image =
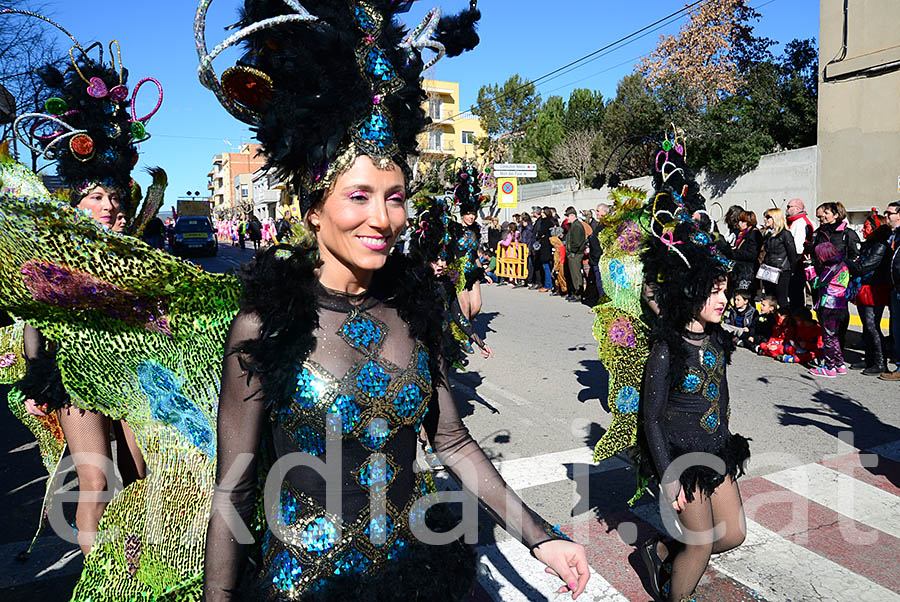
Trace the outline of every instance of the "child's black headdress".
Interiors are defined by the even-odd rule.
[[[726,278],[735,263],[728,257],[727,245],[716,234],[706,231],[694,217],[697,212],[706,213],[705,200],[685,162],[686,148],[683,138],[673,130],[673,135],[668,135],[655,157],[654,172],[655,191],[648,201],[652,235],[647,238],[641,253],[645,280],[653,289],[660,311],[655,330],[656,338],[668,341],[676,364],[680,340],[687,326],[704,305],[716,283]]]

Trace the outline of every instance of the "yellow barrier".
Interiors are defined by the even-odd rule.
[[[498,243],[496,255],[497,259],[496,274],[502,278],[527,279],[528,275],[527,261],[528,255],[528,247],[523,243],[511,243],[507,248]]]

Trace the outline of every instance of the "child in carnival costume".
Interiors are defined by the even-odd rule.
[[[724,253],[726,246],[691,216],[705,212],[703,198],[684,161],[686,150],[684,141],[674,128],[654,158],[654,197],[643,207],[650,226],[639,250],[643,277],[630,289],[633,295],[640,285],[644,305],[641,329],[635,329],[632,321],[598,332],[602,344],[614,359],[620,347],[628,354],[638,347],[638,336],[650,346],[630,406],[620,406],[619,424],[636,425],[631,439],[608,439],[598,456],[627,443],[631,444],[640,477],[639,490],[632,503],[641,495],[650,479],[658,481],[664,522],[671,532],[692,533],[666,542],[652,539],[641,546],[641,553],[650,573],[652,593],[659,599],[678,601],[693,600],[694,591],[709,561],[710,548],[714,554],[734,547],[743,542],[745,527],[737,480],[749,455],[748,439],[730,432],[728,424],[730,413],[726,367],[735,344],[721,326],[721,317],[728,304],[724,289],[733,263]],[[695,465],[681,467],[680,457],[696,452],[706,454],[715,468]],[[726,522],[726,532],[713,541],[697,540],[697,532],[712,531],[714,512],[717,522]],[[614,281],[625,282],[622,272],[615,268]]]

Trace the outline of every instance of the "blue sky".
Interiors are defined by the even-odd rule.
[[[167,197],[170,201],[189,190],[205,192],[213,154],[235,150],[242,142],[253,141],[249,129],[228,114],[197,80],[197,59],[192,28],[196,2],[192,0],[83,0],[79,2],[42,0],[49,13],[85,45],[98,39],[106,44],[115,37],[120,42],[131,85],[145,77],[156,77],[166,89],[163,106],[146,127],[153,137],[142,146],[136,179],[146,186],[150,178],[138,170],[158,164],[167,170],[170,182]],[[558,0],[549,3],[536,0],[482,0],[479,4],[483,15],[480,27],[482,42],[474,51],[453,59],[445,59],[432,70],[435,78],[460,82],[463,105],[472,105],[482,85],[504,81],[515,73],[534,79],[678,10],[684,4],[679,0]],[[684,18],[568,73],[538,85],[542,96],[567,95],[573,88],[584,87],[600,90],[606,98],[614,97],[617,81],[632,71],[636,58],[652,51],[662,33],[674,33],[684,23]],[[795,38],[818,37],[819,0],[750,0],[763,13],[755,31],[783,44]],[[207,26],[207,43],[211,48],[227,36],[223,27],[235,21],[240,0],[218,0],[212,3]],[[438,0],[421,0],[405,17],[406,23],[417,23]],[[144,88],[138,101],[138,114],[146,113],[157,101],[150,85]],[[215,61],[218,74],[235,62],[238,52],[226,52]],[[469,0],[446,0],[440,5],[445,12],[455,12],[467,6]],[[59,33],[60,47],[65,47],[66,37]],[[24,0],[23,5],[35,6],[35,2]]]

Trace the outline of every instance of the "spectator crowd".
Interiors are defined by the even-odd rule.
[[[773,207],[759,216],[737,205],[726,211],[721,239],[729,245],[735,264],[729,283],[730,306],[724,322],[737,344],[781,362],[804,364],[813,376],[831,378],[858,369],[864,374],[900,382],[900,370],[890,368],[900,355],[900,202],[890,203],[884,211],[873,209],[862,225],[861,236],[850,224],[846,209],[839,201],[820,204],[811,219],[802,200],[793,198],[783,209]],[[530,289],[593,306],[604,296],[599,268],[603,252],[598,238],[610,207],[603,203],[580,213],[572,206],[559,215],[554,207],[532,207],[531,213],[516,213],[508,223],[493,215],[480,219],[481,245],[478,251],[487,284]],[[518,242],[527,249],[527,278],[498,275],[497,253]],[[845,361],[846,341],[853,305],[862,324],[863,359],[850,365]],[[890,327],[885,334],[880,326],[886,309],[890,310]],[[701,226],[718,232],[718,225],[698,215]]]

